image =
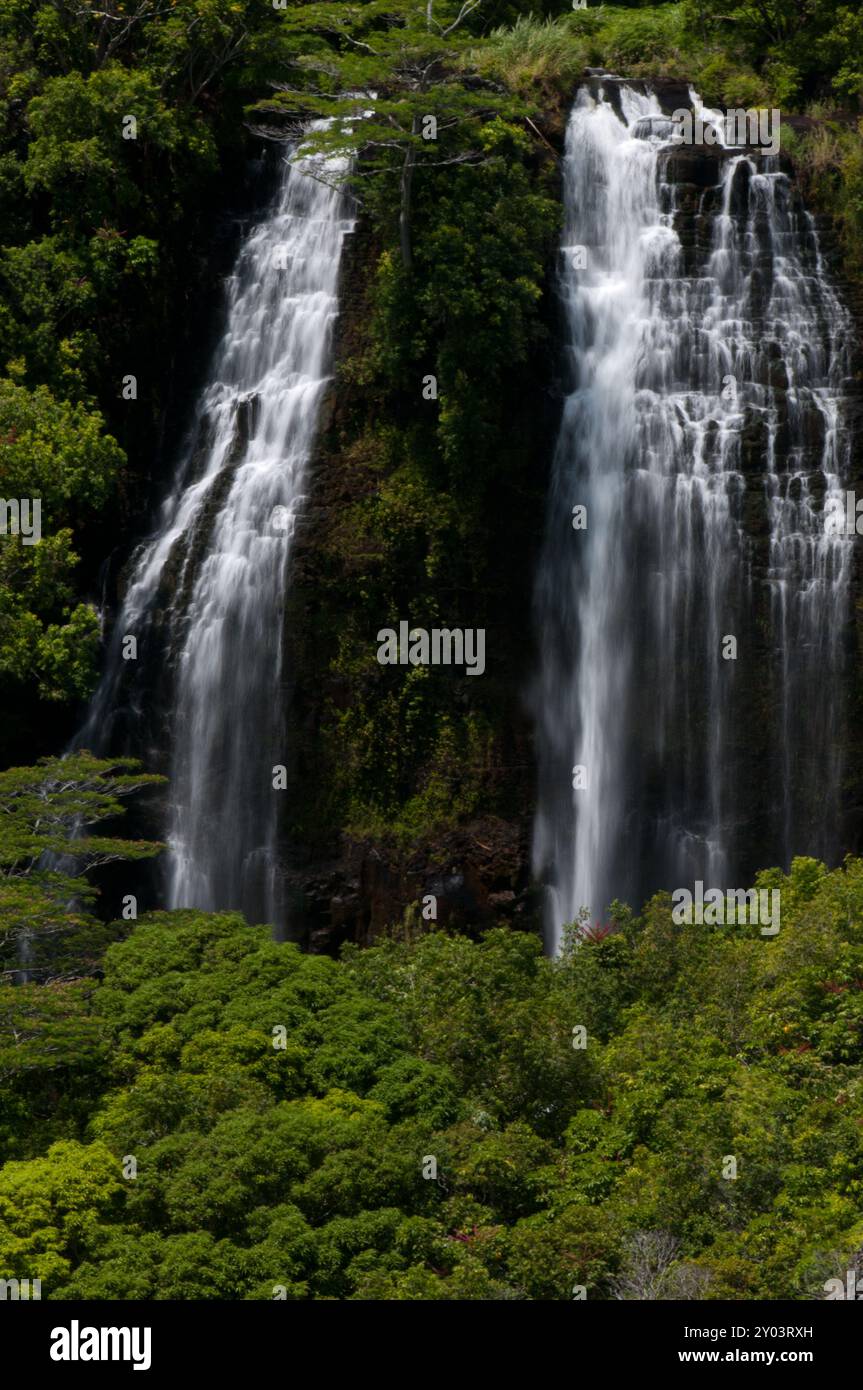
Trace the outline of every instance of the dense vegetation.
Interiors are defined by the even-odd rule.
[[[49,1297],[178,1298],[571,1299],[588,1298],[813,1298],[849,1267],[863,1244],[860,1202],[863,1185],[863,861],[832,872],[799,858],[786,878],[774,870],[759,880],[782,893],[782,931],[768,941],[753,927],[674,926],[669,898],[659,895],[638,918],[620,906],[607,926],[578,925],[559,960],[545,959],[535,935],[494,928],[479,942],[437,931],[417,936],[407,925],[371,949],[346,948],[341,961],[306,955],[231,914],[159,913],[112,924],[97,979],[73,955],[81,920],[59,924],[70,932],[53,975],[0,988],[0,1157],[0,1277],[40,1277]],[[102,817],[134,774],[81,765],[70,787],[44,792],[58,816]],[[21,808],[3,837],[4,863],[33,857],[27,808],[35,777],[20,771],[0,786],[3,805]],[[40,888],[22,884],[34,959],[59,922],[39,907]],[[94,837],[76,846],[78,853],[121,854],[123,843]],[[20,920],[20,902],[3,908]]]
[[[345,91],[376,92],[374,116],[353,128],[363,304],[339,366],[340,412],[323,445],[350,483],[324,542],[305,634],[325,702],[316,733],[314,791],[297,803],[297,839],[343,830],[405,839],[478,814],[527,808],[517,737],[506,731],[528,624],[531,531],[540,515],[552,404],[542,398],[553,338],[552,284],[560,213],[556,149],[574,84],[587,65],[692,81],[712,105],[774,104],[801,117],[784,141],[817,206],[835,217],[849,275],[863,279],[863,17],[834,0],[691,0],[679,4],[590,6],[485,0],[474,7],[406,0],[275,5],[259,0],[0,0],[0,494],[43,499],[41,543],[0,536],[0,695],[6,714],[0,764],[56,753],[97,676],[101,561],[115,547],[126,557],[159,486],[190,353],[201,365],[206,317],[221,267],[217,228],[228,207],[249,202],[245,169],[261,135],[294,133],[307,117],[346,113]],[[496,928],[479,940],[418,929],[415,907],[382,943],[332,959],[306,955],[232,914],[147,913],[94,891],[91,871],[156,854],[159,846],[117,837],[122,798],[156,780],[133,764],[78,756],[0,773],[0,1277],[42,1277],[46,1297],[515,1299],[624,1298],[812,1298],[863,1249],[863,860],[832,872],[808,858],[762,880],[782,889],[782,931],[771,941],[749,928],[675,927],[663,896],[636,915],[620,906],[607,927],[577,926],[561,959],[544,960],[536,935]],[[378,667],[367,634],[408,615],[415,623],[484,626],[499,634],[487,681],[453,680],[430,668]],[[438,140],[427,143],[417,127],[428,110],[438,116]]]

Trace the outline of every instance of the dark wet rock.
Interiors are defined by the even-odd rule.
[[[487,818],[404,846],[384,840],[356,840],[343,836],[340,857],[310,873],[290,870],[291,936],[314,950],[334,950],[346,939],[366,945],[388,930],[409,926],[413,931],[448,926],[476,933],[498,923],[526,927],[534,925],[536,903],[528,872],[528,825]],[[434,898],[434,917],[422,915],[432,910],[428,898]]]

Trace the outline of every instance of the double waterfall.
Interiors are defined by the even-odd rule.
[[[830,284],[813,224],[775,154],[719,143],[697,149],[673,142],[672,121],[648,90],[606,77],[581,89],[569,121],[564,166],[565,226],[560,282],[566,329],[566,399],[553,466],[535,607],[542,659],[534,688],[539,767],[533,870],[546,887],[549,948],[584,909],[599,919],[616,897],[637,907],[659,887],[746,887],[756,869],[804,853],[835,857],[841,848],[852,636],[852,539],[844,526],[851,460],[846,413],[853,336],[850,318]],[[333,182],[344,170],[307,156],[288,163],[271,213],[245,238],[230,285],[226,327],[158,530],[135,557],[102,683],[77,744],[98,750],[130,743],[152,766],[160,735],[146,730],[152,696],[135,667],[162,670],[170,735],[168,905],[242,909],[250,919],[284,923],[278,856],[280,807],[272,770],[286,762],[284,600],[288,561],[331,356],[341,249],[351,219]],[[126,660],[129,636],[138,642],[138,662]]]
[[[551,949],[583,908],[599,919],[615,897],[639,906],[657,888],[747,885],[744,875],[772,862],[786,866],[793,853],[836,855],[840,842],[842,748],[853,540],[843,531],[849,459],[842,414],[852,328],[825,274],[814,228],[775,156],[741,148],[681,148],[656,98],[617,81],[582,89],[568,123],[564,172],[565,224],[561,279],[568,340],[568,391],[554,462],[536,604],[542,667],[534,690],[541,774],[533,866],[547,886],[547,933]]]
[[[343,169],[338,161],[301,153],[285,163],[277,195],[269,215],[244,239],[229,287],[226,324],[170,496],[164,501],[156,533],[136,557],[109,653],[106,673],[77,743],[97,750],[116,741],[112,725],[141,713],[136,668],[152,653],[170,668],[170,772],[167,873],[169,906],[243,910],[251,921],[283,922],[277,855],[279,794],[272,770],[285,763],[283,613],[287,563],[330,365],[342,242],[352,225],[336,183]],[[135,636],[138,660],[124,659],[124,638]]]

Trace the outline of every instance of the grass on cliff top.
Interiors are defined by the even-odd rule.
[[[599,6],[542,21],[533,15],[519,17],[513,27],[494,30],[484,42],[465,53],[463,63],[490,80],[501,82],[523,95],[540,85],[567,95],[587,67],[597,67],[629,77],[669,77],[692,82],[708,104],[749,107],[776,103],[779,99],[790,109],[788,88],[769,64],[758,73],[740,48],[696,35],[684,4],[663,4],[636,8]]]
[[[630,76],[692,75],[693,47],[685,41],[680,4],[630,9],[594,8],[543,21],[532,15],[519,17],[513,27],[495,30],[486,41],[466,54],[463,62],[489,79],[499,81],[522,94],[538,84],[563,89],[574,85],[587,66],[603,67]]]

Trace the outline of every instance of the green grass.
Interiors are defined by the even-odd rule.
[[[533,16],[520,17],[511,28],[495,30],[484,43],[467,53],[465,62],[485,76],[504,84],[521,93],[539,84],[561,86],[576,82],[586,66],[604,66],[634,76],[649,72],[657,75],[686,72],[689,59],[683,47],[681,6],[675,4],[631,9],[602,6],[543,21]]]

